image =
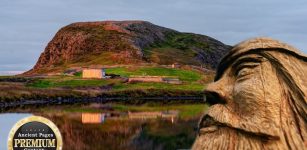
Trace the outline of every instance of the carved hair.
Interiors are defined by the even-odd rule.
[[[256,54],[262,56],[268,60],[274,68],[280,83],[283,88],[283,93],[285,98],[282,102],[287,108],[281,107],[281,115],[284,115],[286,117],[281,117],[281,128],[291,128],[291,131],[283,131],[285,140],[289,149],[299,149],[298,145],[302,146],[307,139],[307,57],[301,53],[296,49],[288,45],[272,39],[268,38],[257,38],[240,43],[237,45],[224,57],[219,65],[215,79],[216,82],[222,75],[227,68],[236,60],[244,55],[252,54]],[[289,125],[289,122],[294,122],[294,126]]]

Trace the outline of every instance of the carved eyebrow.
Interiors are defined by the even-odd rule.
[[[263,57],[247,57],[240,59],[235,62],[232,66],[232,67],[234,70],[238,70],[238,68],[242,68],[242,66],[256,66],[260,63],[264,61]],[[249,63],[245,65],[244,65],[245,63]]]

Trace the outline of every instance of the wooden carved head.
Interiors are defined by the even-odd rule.
[[[235,46],[220,62],[214,82],[208,85],[205,91],[206,101],[211,105],[205,115],[201,118],[199,126],[199,134],[192,148],[196,150],[209,149],[223,149],[227,150],[238,149],[306,149],[307,131],[307,57],[291,46],[269,38],[257,38],[245,41]]]

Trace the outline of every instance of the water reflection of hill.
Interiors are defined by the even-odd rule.
[[[77,150],[90,149],[105,149],[109,150],[128,149],[168,149],[189,148],[193,142],[195,135],[195,129],[198,119],[186,120],[181,120],[179,119],[174,123],[167,119],[163,119],[162,117],[158,117],[155,119],[140,119],[130,118],[127,116],[109,116],[110,119],[104,118],[103,123],[87,123],[90,122],[102,121],[102,117],[107,117],[109,114],[97,113],[47,113],[35,114],[50,118],[59,128],[62,134],[65,145],[64,144],[64,149],[73,149]],[[85,125],[82,121],[88,121]],[[89,117],[87,120],[83,117]],[[159,115],[163,113],[155,113]],[[137,114],[139,117],[140,113]]]

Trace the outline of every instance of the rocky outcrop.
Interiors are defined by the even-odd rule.
[[[184,64],[203,65],[215,68],[219,60],[227,51],[230,47],[212,38],[202,35],[187,33],[183,33],[170,29],[158,26],[146,21],[103,21],[99,22],[84,22],[74,23],[64,27],[58,31],[52,40],[48,44],[44,51],[39,58],[34,68],[24,74],[33,74],[46,73],[58,70],[62,71],[70,67],[83,67],[93,65],[130,64],[144,63],[151,63],[166,64],[175,63]],[[178,57],[173,56],[174,52]]]

